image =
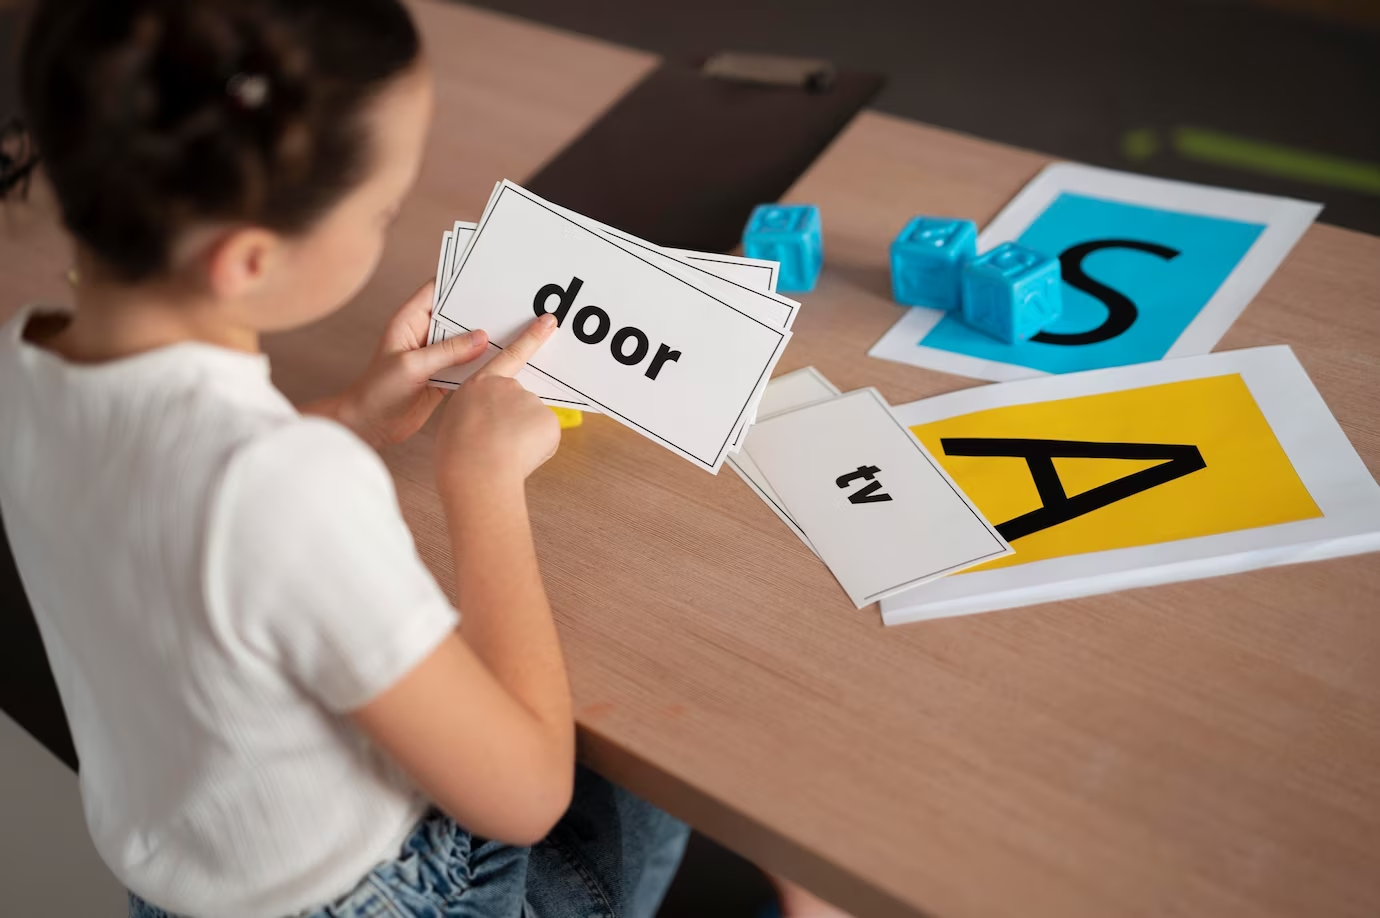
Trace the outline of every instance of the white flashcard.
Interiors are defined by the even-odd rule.
[[[440,301],[443,291],[443,287],[449,277],[448,264],[448,259],[453,249],[454,237],[452,231],[446,231],[443,235],[443,240],[438,259],[438,266],[433,288],[433,300],[432,304],[433,312]],[[434,336],[430,336],[428,343],[434,343]]]
[[[761,265],[779,267],[779,263],[724,256],[712,256],[680,250],[676,250],[689,258],[673,257],[664,250],[648,242],[570,210],[551,204],[554,209],[582,225],[595,230],[632,253],[651,259],[654,264],[676,268],[675,262],[687,263],[701,273],[692,275],[678,274],[698,288],[723,297],[740,297],[743,288],[758,293],[758,299],[737,302],[756,318],[774,327],[790,330],[800,307],[800,302],[775,294],[775,271],[765,278],[772,285],[769,291],[758,290],[753,284],[739,282],[747,280],[742,269],[753,268],[753,281],[759,284],[765,282]],[[739,452],[747,430],[756,419],[755,411],[749,413],[740,423],[733,436],[730,452]],[[753,398],[754,405],[761,396],[760,390]],[[763,390],[769,380],[764,379],[762,383]]]
[[[452,279],[457,252],[465,250],[476,225],[456,221],[453,229],[443,233],[440,261],[441,268],[437,276],[433,300],[432,316],[428,333],[428,344],[433,344],[445,337],[436,320],[436,312]],[[433,378],[432,382],[445,385],[447,381]]]
[[[524,387],[550,406],[567,408],[598,413],[598,409],[579,398],[564,387],[545,376],[523,367],[515,377]],[[483,356],[461,366],[449,368],[428,380],[434,387],[455,389],[502,350],[491,344]],[[445,340],[465,333],[440,317],[432,319],[434,341]]]
[[[855,605],[860,607],[941,576],[1012,553],[1012,549],[894,415],[876,390],[864,389],[777,415],[756,424],[746,450]]]
[[[731,285],[742,294],[708,293],[696,284],[705,273],[666,257],[668,264],[618,244],[512,183],[505,182],[481,222],[436,313],[462,329],[485,328],[496,342],[511,342],[539,313],[552,312],[562,328],[535,354],[528,367],[572,390],[623,423],[712,472],[717,472],[740,424],[751,415],[755,400],[791,335],[757,318],[761,294]]]
[[[714,276],[745,288],[766,294],[775,294],[780,264],[774,261],[680,249],[665,249],[664,253]],[[438,275],[435,301],[438,305],[454,273],[459,255],[465,252],[478,224],[456,220],[453,229],[444,233],[441,257],[444,268]],[[610,227],[566,210],[567,214],[614,238],[645,248],[654,249],[650,244]],[[776,295],[783,307],[776,312],[783,328],[790,328],[800,303]]]
[[[782,412],[827,400],[839,395],[840,391],[812,366],[774,378],[768,385],[758,408],[758,418],[765,419]],[[749,454],[741,452],[726,459],[729,465],[788,527],[813,551],[818,555],[809,539],[787,512],[781,500]]]
[[[676,249],[667,251],[678,259],[694,265],[709,273],[746,287],[774,294],[780,263],[773,261]],[[453,230],[445,232],[440,258],[444,269],[438,274],[433,307],[438,305],[453,275],[458,257],[467,247],[478,225],[456,220]],[[581,399],[564,387],[524,369],[517,376],[518,381],[549,405],[576,409],[593,413],[601,413],[597,407]],[[440,372],[429,381],[438,387],[455,388],[500,351],[491,345],[484,359]],[[460,332],[443,319],[433,316],[428,341],[430,345]],[[735,440],[735,451],[741,444],[745,424]],[[787,323],[793,320],[794,312],[787,312],[782,319]]]
[[[810,366],[773,378],[758,407],[759,418],[765,419],[786,411],[823,401],[842,394],[839,389],[814,367]]]
[[[779,263],[763,262],[726,256],[711,256],[679,250],[682,254],[692,254],[693,258],[674,258],[664,250],[648,242],[570,210],[549,204],[555,210],[575,221],[602,234],[627,250],[671,270],[693,285],[722,299],[727,296],[760,321],[787,330],[792,326],[800,306],[799,302],[774,293],[775,275],[770,275],[771,291],[758,290],[753,284],[739,283],[743,268],[754,267],[754,280],[759,284],[764,282],[760,264],[773,265],[779,269]],[[730,451],[738,452],[747,429],[755,420],[755,412],[751,412],[743,419],[733,437]],[[745,289],[758,294],[756,299],[742,300],[740,292]],[[687,264],[699,273],[687,275],[680,268],[680,264]],[[753,398],[754,405],[761,396],[760,390]],[[763,390],[769,380],[764,379],[762,383]]]
[[[447,284],[453,275],[455,266],[459,258],[467,248],[477,225],[469,222],[456,220],[452,228],[452,235],[455,243],[447,263]]]
[[[737,285],[766,294],[776,294],[780,264],[774,261],[681,249],[663,249],[663,253]],[[456,220],[453,229],[444,233],[441,260],[444,267],[438,274],[436,302],[439,302],[453,276],[458,257],[466,250],[478,224]],[[564,209],[565,213],[609,235],[645,248],[655,248],[644,241],[575,213]],[[774,297],[782,301],[786,308],[782,313],[782,327],[788,329],[800,304],[783,297]]]
[[[729,274],[722,273],[723,261],[708,262],[703,255],[693,260],[676,258],[650,243],[566,209],[551,205],[555,209],[577,222],[597,231],[634,254],[652,259],[654,263],[670,268],[693,284],[717,295],[741,297],[742,291],[748,291],[753,295],[742,302],[749,313],[762,322],[786,330],[790,329],[800,306],[800,302],[740,282]],[[688,275],[678,269],[686,264],[697,273]],[[762,278],[758,274],[759,286]]]
[[[476,224],[456,221],[453,230],[446,233],[443,239],[442,262],[446,266],[445,283],[439,283],[429,330],[428,344],[433,344],[464,332],[434,314],[443,294],[442,290],[453,276],[458,257],[468,246],[477,228]],[[523,367],[515,378],[548,405],[599,413],[598,409],[557,383]],[[428,381],[436,387],[455,389],[501,351],[497,346],[490,344],[484,356],[463,365],[442,370]]]
[[[756,289],[768,293],[776,293],[780,266],[779,262],[769,260],[699,252],[691,250],[669,248],[664,250],[668,255],[697,265],[705,270],[750,289]]]

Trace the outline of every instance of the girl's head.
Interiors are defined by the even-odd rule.
[[[386,227],[415,178],[430,118],[432,86],[419,61],[419,39],[408,14],[396,0],[44,0],[30,26],[21,70],[25,111],[67,225],[94,280],[123,285],[165,285],[224,309],[230,320],[261,330],[301,325],[338,307],[364,283],[377,263]]]

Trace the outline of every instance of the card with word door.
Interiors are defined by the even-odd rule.
[[[914,306],[869,352],[873,356],[982,379],[1009,380],[1135,364],[1209,352],[1261,288],[1322,209],[1318,204],[1134,175],[1067,163],[1046,167],[978,237],[979,253],[1010,241],[1060,260],[1063,310],[1059,318],[1029,339],[1007,344],[964,323],[961,312]]]
[[[1015,549],[1015,554],[898,595],[882,604],[887,624],[984,611],[1380,549],[1380,489],[1288,346],[1275,346],[970,389],[898,407],[896,414]]]
[[[508,181],[499,183],[467,245],[459,253],[432,316],[439,334],[485,329],[495,349],[501,349],[538,315],[553,314],[559,331],[527,362],[523,373],[546,384],[532,390],[544,398],[569,397],[591,406],[711,472],[716,472],[728,454],[739,447],[786,344],[800,303],[723,275],[727,272],[760,274],[761,265],[716,263],[713,271],[695,262],[692,253],[674,254],[561,208]],[[775,284],[775,269],[768,269],[765,284]]]
[[[667,248],[666,253],[701,270],[738,285],[775,295],[779,263],[735,256]],[[459,257],[468,246],[478,228],[476,223],[456,221],[453,228],[443,233],[433,304],[433,313],[428,334],[428,343],[432,344],[461,333],[456,327],[435,314],[458,265]],[[600,413],[599,408],[557,383],[526,367],[517,374],[518,381],[552,407],[569,408],[590,413]],[[491,344],[486,358],[439,371],[429,380],[434,386],[455,389],[485,364],[499,349]],[[609,228],[603,229],[630,242],[641,242]]]

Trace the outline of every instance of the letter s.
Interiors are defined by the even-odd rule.
[[[1120,335],[1130,328],[1138,316],[1137,307],[1127,296],[1091,278],[1083,271],[1082,262],[1091,253],[1106,249],[1129,249],[1153,254],[1169,261],[1180,255],[1180,251],[1159,244],[1129,239],[1105,239],[1085,242],[1070,247],[1060,255],[1061,271],[1064,282],[1102,302],[1107,309],[1107,316],[1102,324],[1088,331],[1073,333],[1040,332],[1032,337],[1030,341],[1059,345],[1084,345],[1109,340]]]

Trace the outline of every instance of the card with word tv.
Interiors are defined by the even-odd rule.
[[[875,389],[865,389],[767,417],[754,426],[744,449],[796,525],[858,608],[935,578],[1010,554],[1012,549],[893,414]]]

